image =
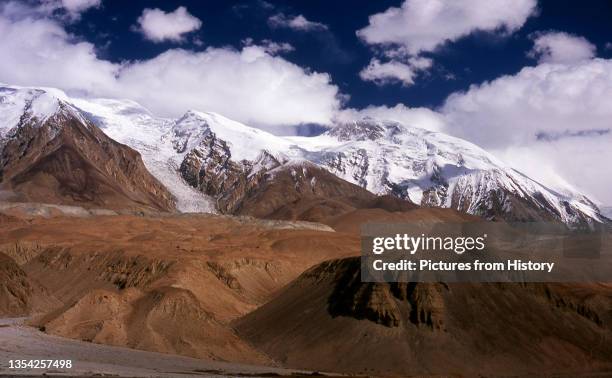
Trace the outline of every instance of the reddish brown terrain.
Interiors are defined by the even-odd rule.
[[[612,366],[612,285],[424,284],[377,284],[360,282],[360,227],[367,222],[469,222],[481,219],[449,209],[423,208],[393,196],[377,196],[308,162],[281,162],[265,153],[256,164],[231,162],[222,145],[207,155],[195,156],[180,168],[193,185],[214,198],[220,212],[233,215],[174,214],[174,198],[145,168],[137,152],[112,140],[88,122],[82,123],[62,110],[42,124],[22,124],[3,149],[0,163],[2,190],[12,194],[12,203],[0,202],[0,317],[30,316],[28,322],[47,334],[94,343],[226,362],[373,376],[442,375],[503,375],[610,373]]]
[[[77,119],[73,113],[65,108],[70,106],[62,103],[63,110],[58,112],[41,124],[35,119],[25,120],[11,132],[14,133],[0,149],[0,190],[6,192],[4,196],[16,202],[37,202],[80,206],[93,208],[170,211],[174,209],[174,199],[165,187],[147,171],[138,152],[111,139],[89,121]]]
[[[37,319],[36,323],[50,333],[90,341],[197,357],[263,364],[274,364],[272,360],[239,338],[228,324],[273,298],[273,294],[313,264],[333,257],[354,255],[358,253],[356,236],[329,232],[325,226],[211,216],[166,216],[160,217],[110,216],[86,218],[35,218],[27,222],[6,222],[0,232],[0,249],[26,251],[35,250],[19,269],[14,262],[4,265],[37,278],[63,305]],[[3,315],[13,314],[3,310]]]
[[[259,175],[255,175],[250,178],[247,188],[237,200],[233,200],[234,205],[226,210],[232,214],[249,215],[259,218],[291,220],[300,220],[327,223],[333,218],[349,214],[361,209],[381,209],[384,213],[395,212],[404,212],[418,207],[408,201],[390,196],[377,196],[361,187],[346,181],[313,164],[305,162],[299,165],[279,165],[272,171],[262,171]]]
[[[400,222],[420,220],[457,221],[474,219],[450,210],[420,209],[398,212],[375,208],[356,209],[326,220],[337,232],[322,224],[266,220],[243,217],[197,215],[50,217],[3,216],[0,232],[0,251],[12,257],[2,259],[3,271],[18,279],[9,291],[18,293],[21,299],[1,302],[2,316],[38,313],[29,321],[49,334],[87,341],[214,360],[378,376],[426,374],[489,375],[528,375],[541,372],[579,375],[588,372],[611,372],[612,364],[612,289],[611,285],[505,284],[375,284],[360,282],[358,256],[360,245],[357,226],[367,220]],[[35,286],[60,302],[27,305],[37,301]]]
[[[50,309],[60,305],[60,302],[53,297],[46,289],[33,279],[11,258],[4,253],[0,253],[0,315],[6,317],[13,317],[26,316],[33,313],[39,313]]]

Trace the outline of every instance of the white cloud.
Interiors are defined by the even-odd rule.
[[[375,119],[395,121],[410,126],[426,129],[432,131],[443,131],[445,127],[445,121],[443,115],[427,108],[410,108],[402,104],[398,104],[393,107],[381,106],[371,106],[361,109],[355,109],[351,108],[342,110],[338,112],[335,118],[336,121],[344,122],[363,119],[367,117]]]
[[[261,45],[265,50],[267,52],[273,55],[278,53],[295,51],[295,49],[292,45],[286,42],[278,43],[273,41],[267,40],[263,40]]]
[[[563,32],[549,32],[547,33],[539,34],[535,37],[533,49],[529,52],[529,56],[537,58],[540,63],[571,63],[595,57],[596,47],[583,37],[576,36]]]
[[[369,17],[369,25],[357,32],[358,36],[363,39],[366,43],[376,45],[393,45],[405,48],[410,54],[415,55],[427,51],[433,51],[439,46],[449,41],[453,41],[477,31],[503,31],[510,32],[519,28],[524,24],[528,17],[536,12],[536,0],[405,0],[401,7],[392,7],[381,13],[375,14]]]
[[[476,31],[499,32],[509,33],[521,27],[530,15],[536,13],[536,0],[405,0],[400,7],[392,7],[381,13],[375,14],[369,17],[369,24],[364,28],[357,31],[357,35],[368,44],[376,46],[375,52],[390,59],[390,61],[382,64],[379,59],[372,59],[369,65],[360,72],[360,76],[363,80],[372,81],[380,85],[396,82],[400,82],[405,86],[412,85],[418,72],[428,70],[432,65],[431,59],[422,57],[422,52],[432,52],[445,43],[457,40]]]
[[[279,57],[270,55],[263,46],[246,46],[240,51],[223,48],[210,48],[200,54],[178,49],[168,51],[150,60],[126,66],[119,75],[118,85],[124,95],[137,100],[163,114],[177,114],[188,109],[195,109],[215,111],[237,120],[258,126],[290,125],[300,123],[328,123],[340,104],[337,87],[331,84],[331,77],[325,73],[307,72],[302,68]]]
[[[183,40],[185,34],[192,32],[201,28],[202,22],[196,17],[190,14],[184,6],[180,6],[174,12],[165,12],[159,9],[144,9],[142,14],[138,19],[138,23],[137,30],[143,34],[145,38],[154,42],[172,41],[179,42]]]
[[[380,85],[395,82],[400,82],[404,86],[409,86],[414,84],[415,77],[422,71],[426,70],[432,66],[433,62],[431,59],[419,57],[408,58],[408,63],[392,60],[388,62],[382,63],[376,58],[372,59],[367,67],[364,68],[359,74],[362,79],[366,81],[372,81]]]
[[[550,185],[556,185],[550,178],[554,175],[560,175],[595,197],[607,203],[612,203],[612,176],[610,169],[612,158],[612,122],[612,108],[609,103],[612,93],[612,60],[595,58],[564,64],[542,63],[534,67],[526,67],[516,74],[501,77],[490,82],[472,86],[468,91],[452,94],[441,109],[446,118],[449,133],[465,138],[497,153],[519,169]]]
[[[97,58],[93,44],[80,42],[57,22],[49,19],[26,17],[21,11],[18,18],[0,12],[0,81],[18,85],[49,86],[93,96],[128,97],[140,102],[159,115],[168,116],[179,116],[188,109],[218,112],[236,120],[262,127],[272,127],[305,123],[329,123],[341,103],[341,95],[328,74],[310,71],[273,54],[270,49],[288,48],[267,43],[263,46],[251,45],[238,50],[227,48],[209,48],[201,53],[174,48],[152,59],[121,64],[117,64]]]
[[[62,26],[51,20],[25,18],[17,20],[13,20],[0,16],[0,79],[5,82],[15,84],[56,86],[69,90],[97,91],[110,89],[115,79],[115,74],[119,71],[119,66],[97,58],[92,44],[85,42],[76,42],[72,36],[67,33]]]
[[[524,144],[536,141],[538,133],[607,129],[611,127],[612,111],[609,101],[612,95],[612,61],[597,58],[572,64],[554,64],[544,63],[534,67],[526,67],[516,74],[501,77],[493,81],[473,86],[466,92],[452,94],[447,100],[443,108],[452,124],[458,127],[456,131],[484,146],[495,147],[504,144]]]
[[[291,17],[286,15],[282,13],[278,13],[268,18],[268,23],[271,27],[276,28],[287,28],[300,31],[320,31],[328,29],[327,25],[317,22],[311,21],[307,19],[302,15],[295,16]]]
[[[516,145],[491,151],[497,156],[516,169],[541,182],[555,189],[574,188],[588,195],[590,199],[608,205],[612,204],[612,194],[610,190],[612,183],[612,174],[609,161],[612,161],[612,137],[608,134],[597,137],[569,138],[543,143],[534,143],[522,146]]]
[[[98,8],[101,4],[102,0],[61,0],[62,5],[68,12],[73,13],[81,13],[91,8]]]
[[[0,2],[0,10],[4,16],[25,17],[29,16],[36,17],[53,17],[57,19],[68,23],[78,21],[83,13],[93,8],[99,8],[102,4],[102,0],[38,0],[37,2],[31,1],[25,1],[21,2],[15,1],[10,1]]]

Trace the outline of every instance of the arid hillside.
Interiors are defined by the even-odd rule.
[[[43,315],[36,317],[34,323],[49,333],[94,342],[211,359],[274,365],[273,361],[240,339],[228,324],[271,299],[276,292],[310,266],[326,259],[357,254],[358,240],[355,236],[336,233],[325,225],[214,216],[167,216],[156,217],[118,216],[80,218],[71,217],[35,218],[25,221],[7,217],[0,233],[0,249],[15,255],[27,255],[21,267],[8,257],[2,260],[3,270],[17,276],[19,297],[11,301],[3,315],[26,314],[34,297],[33,290],[26,279],[32,276],[62,303]]]

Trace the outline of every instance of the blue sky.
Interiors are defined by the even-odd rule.
[[[127,98],[137,101],[159,116],[177,117],[190,109],[217,112],[235,120],[279,134],[307,133],[363,117],[387,119],[460,137],[481,146],[528,175],[561,191],[571,188],[582,191],[600,203],[612,204],[612,147],[612,25],[612,1],[511,0],[279,1],[266,0],[236,1],[0,0],[0,82],[18,85],[58,87],[73,96]]]
[[[79,21],[67,28],[76,35],[96,44],[100,56],[115,62],[126,60],[150,59],[170,48],[177,47],[199,51],[212,46],[217,47],[232,46],[239,49],[248,37],[257,42],[267,39],[291,44],[296,50],[283,54],[284,59],[316,71],[329,73],[341,92],[350,96],[347,106],[360,108],[369,105],[393,105],[400,103],[412,106],[436,107],[441,105],[449,94],[506,74],[517,73],[522,67],[537,64],[536,59],[526,56],[533,44],[531,34],[541,31],[558,30],[582,36],[597,46],[600,57],[612,58],[612,48],[606,49],[606,43],[612,42],[610,23],[612,15],[612,2],[604,0],[592,0],[588,2],[556,1],[539,1],[537,14],[528,18],[520,29],[509,35],[493,32],[475,32],[425,55],[436,59],[434,67],[408,87],[400,84],[378,85],[360,79],[359,73],[372,57],[372,47],[362,41],[355,33],[367,25],[369,16],[400,5],[402,1],[324,1],[318,0],[296,1],[214,1],[182,0],[110,1],[84,13]],[[183,42],[150,43],[132,29],[144,8],[156,8],[170,12],[184,5],[190,13],[203,22],[200,29],[186,35]],[[289,16],[302,15],[308,20],[326,25],[327,29],[308,31],[269,27],[268,18],[279,13]]]

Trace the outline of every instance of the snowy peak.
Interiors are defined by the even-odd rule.
[[[179,153],[185,153],[202,143],[203,139],[211,133],[208,123],[194,112],[189,111],[183,116],[177,120],[172,128],[171,135],[172,133],[171,139],[174,149]]]
[[[341,141],[353,141],[376,140],[382,137],[385,133],[385,127],[381,124],[374,122],[370,118],[362,120],[338,124],[326,133],[327,135],[335,137]]]
[[[448,207],[489,218],[502,218],[512,220],[558,220],[568,223],[578,223],[590,220],[602,221],[596,206],[576,192],[566,195],[551,190],[512,169],[481,148],[469,142],[437,132],[433,132],[396,123],[366,119],[355,122],[342,124],[317,138],[293,138],[308,150],[308,156],[333,173],[344,179],[358,184],[376,194],[392,194],[424,206]]]
[[[42,90],[38,89],[22,88],[6,86],[0,87],[0,130],[6,132],[19,125],[22,121],[35,120],[39,123],[42,123],[51,116],[59,111],[60,106],[60,102],[58,98]]]
[[[87,125],[87,121],[82,113],[69,102],[66,94],[56,89],[44,88],[33,88],[10,86],[0,86],[0,136],[7,135],[9,131],[21,125],[27,125],[37,127],[41,126],[54,118],[59,118],[54,124],[61,124],[61,119],[75,118],[84,125]]]
[[[23,113],[25,117],[36,122],[40,124],[44,123],[48,119],[60,111],[64,104],[56,97],[49,93],[38,90],[34,90],[28,93],[29,97],[23,98],[24,102],[24,106]],[[22,122],[24,117],[22,117]]]
[[[172,142],[180,153],[188,151],[199,145],[211,132],[226,143],[234,160],[255,160],[261,151],[266,151],[275,154],[290,148],[292,144],[285,139],[259,129],[249,127],[241,123],[234,121],[215,113],[207,112],[189,111],[177,120],[172,127]]]

